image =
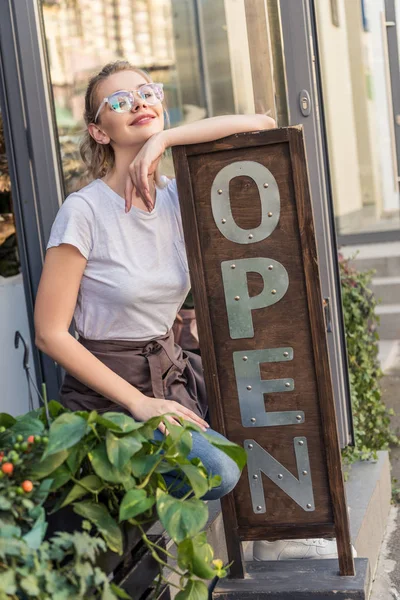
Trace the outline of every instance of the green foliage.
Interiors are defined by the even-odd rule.
[[[375,313],[377,302],[369,287],[373,272],[358,272],[350,266],[348,260],[340,259],[340,267],[343,305],[348,357],[355,437],[355,446],[345,448],[343,452],[344,461],[348,464],[360,459],[375,458],[377,450],[385,450],[392,444],[398,444],[398,439],[390,430],[390,417],[393,412],[387,409],[382,401],[382,396],[379,382],[382,375],[378,360],[378,340],[377,325],[379,321]]]
[[[99,597],[99,590],[102,599],[116,600],[118,597],[109,584],[106,574],[95,564],[97,555],[105,550],[105,544],[102,539],[95,538],[83,532],[76,532],[69,534],[61,531],[48,541],[44,542],[36,549],[30,548],[23,539],[18,539],[18,531],[2,531],[0,537],[0,600],[23,598],[27,599],[36,598],[58,600],[68,600],[72,598],[79,600],[92,600]]]
[[[115,587],[111,589],[87,557],[77,555],[77,539],[88,544],[92,538],[87,534],[82,538],[59,537],[45,543],[46,520],[45,508],[54,512],[69,507],[84,519],[82,529],[94,529],[94,533],[102,537],[104,546],[119,554],[123,553],[123,527],[127,524],[138,527],[146,544],[160,567],[160,581],[164,579],[165,553],[179,566],[168,568],[179,575],[179,598],[207,599],[207,587],[196,578],[208,579],[226,574],[221,561],[213,559],[213,552],[202,533],[208,517],[208,505],[201,499],[207,491],[220,484],[220,477],[209,475],[199,459],[187,459],[192,447],[191,430],[200,431],[197,426],[183,421],[180,426],[172,425],[162,416],[139,424],[127,415],[110,412],[100,416],[95,411],[71,413],[53,401],[48,406],[53,422],[48,426],[44,409],[37,410],[15,420],[7,415],[0,415],[3,431],[0,435],[0,445],[8,458],[14,459],[14,473],[0,477],[0,542],[4,531],[18,542],[20,553],[18,561],[7,558],[4,567],[0,562],[0,580],[3,575],[5,589],[24,589],[28,580],[32,582],[31,590],[44,589],[57,580],[57,595],[40,595],[31,591],[32,597],[50,598],[85,597],[93,584],[102,587],[102,600],[125,596]],[[146,536],[143,525],[156,518],[160,520],[172,539],[179,545],[178,556],[169,555],[165,549],[157,546]],[[236,461],[241,469],[245,463],[244,450],[234,444],[207,435],[210,442]],[[180,475],[182,483],[187,485],[189,492],[181,499],[175,498],[163,475],[171,471]],[[62,544],[69,540],[68,556],[60,556],[61,566],[47,563],[53,559],[49,549]],[[79,572],[78,591],[69,587],[68,561],[72,561]],[[154,440],[154,431],[163,419],[170,433],[161,441]],[[21,483],[27,479],[33,483],[32,492],[21,492]],[[38,560],[43,570],[43,581],[40,569],[36,572],[29,566]],[[35,443],[26,442],[34,431]],[[23,597],[13,591],[9,597]],[[51,578],[46,580],[45,573],[52,573]]]

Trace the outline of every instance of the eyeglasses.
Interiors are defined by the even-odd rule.
[[[122,90],[115,92],[108,97],[105,97],[101,103],[94,119],[94,123],[95,123],[104,104],[109,104],[112,110],[121,114],[131,111],[137,102],[135,95],[147,104],[151,106],[161,103],[164,97],[163,84],[159,83],[147,83],[142,85],[135,90],[130,91]]]

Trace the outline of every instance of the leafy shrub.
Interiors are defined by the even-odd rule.
[[[162,416],[141,423],[122,413],[111,412],[100,415],[95,411],[71,413],[52,400],[47,408],[52,422],[48,427],[45,409],[39,409],[16,419],[6,414],[0,415],[1,476],[0,481],[0,526],[15,533],[22,547],[30,548],[23,568],[28,568],[32,560],[48,560],[49,546],[42,547],[46,529],[45,510],[55,512],[68,506],[84,519],[84,528],[94,527],[96,535],[100,535],[109,549],[119,554],[123,553],[123,526],[127,524],[139,528],[143,540],[160,567],[160,581],[164,580],[163,567],[178,573],[180,580],[178,598],[184,600],[196,591],[198,600],[206,600],[208,596],[207,586],[199,580],[225,576],[226,572],[221,561],[214,560],[212,547],[208,544],[202,531],[208,519],[208,505],[201,499],[207,491],[220,484],[220,477],[209,475],[199,459],[187,459],[192,447],[192,431],[198,431],[233,459],[242,469],[245,462],[244,450],[236,445],[203,433],[192,423],[182,422],[181,426],[173,425]],[[177,557],[157,545],[147,537],[143,525],[158,518],[177,546]],[[173,496],[164,476],[172,472],[179,474],[188,491],[182,499]],[[14,573],[13,586],[20,567],[15,561],[0,565],[0,593],[5,591],[2,580],[8,584],[11,565]],[[162,420],[168,428],[170,434],[161,441],[154,441],[154,431]],[[98,582],[100,576],[86,563],[84,571]],[[114,598],[114,591],[105,587],[104,600]],[[168,558],[177,563],[177,568],[167,563]],[[77,538],[67,538],[73,547]],[[52,547],[62,542],[52,539]]]
[[[390,418],[392,411],[388,410],[382,401],[382,395],[379,383],[382,373],[379,366],[378,357],[378,337],[377,327],[379,320],[375,312],[377,302],[372,292],[369,288],[373,272],[359,272],[349,264],[348,260],[340,257],[340,268],[344,319],[347,347],[355,439],[355,446],[344,448],[343,455],[345,462],[350,463],[360,459],[376,458],[376,451],[388,449],[389,445],[398,443],[398,438],[390,431]]]
[[[106,546],[103,540],[91,537],[86,533],[76,532],[72,534],[61,532],[57,533],[51,540],[43,542],[37,549],[33,549],[21,538],[17,527],[8,526],[2,530],[0,538],[0,557],[1,561],[0,576],[0,600],[24,598],[46,598],[54,600],[68,600],[72,598],[78,600],[93,600],[100,591],[101,600],[115,600],[119,597],[130,598],[126,595],[121,596],[117,587],[110,584],[106,575],[95,563],[96,558],[100,551],[104,551]]]

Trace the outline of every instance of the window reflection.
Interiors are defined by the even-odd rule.
[[[333,198],[339,233],[343,235],[350,234],[397,230],[400,225],[399,200],[399,169],[396,158],[396,138],[399,134],[392,105],[392,86],[398,85],[398,79],[390,77],[391,60],[397,60],[398,48],[390,49],[388,41],[388,29],[385,17],[385,2],[381,0],[362,0],[358,2],[337,0],[331,2],[331,15],[327,3],[315,2],[322,82],[323,104],[326,125]]]
[[[10,178],[6,153],[2,117],[0,112],[0,277],[11,277],[20,273],[20,263],[19,261],[14,216],[12,206],[11,189]]]
[[[199,60],[192,2],[167,0],[79,0],[43,0],[42,5],[51,77],[66,188],[67,194],[83,185],[81,175],[83,168],[78,151],[80,135],[84,126],[83,115],[85,89],[90,76],[99,71],[104,64],[119,59],[126,59],[137,66],[148,71],[154,80],[162,82],[172,126],[187,121],[193,121],[206,116],[199,78],[200,68],[195,68]],[[183,35],[185,44],[179,44],[181,68],[184,68],[184,59],[189,62],[190,76],[186,75],[181,89],[178,84],[174,39],[181,43]],[[164,168],[165,173],[173,169],[170,158]],[[186,98],[186,89],[194,86],[195,92]]]

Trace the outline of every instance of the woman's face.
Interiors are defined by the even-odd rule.
[[[163,107],[161,102],[155,105],[147,105],[145,101],[135,94],[135,103],[131,110],[125,113],[116,113],[106,102],[102,107],[97,120],[96,128],[91,127],[91,132],[96,141],[103,143],[111,143],[113,147],[124,147],[141,146],[153,135],[163,130],[164,126],[164,120]],[[102,100],[117,91],[123,90],[132,91],[137,89],[142,85],[148,83],[142,75],[133,71],[121,71],[111,75],[99,84],[96,95],[97,100],[96,109],[100,106]]]

